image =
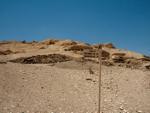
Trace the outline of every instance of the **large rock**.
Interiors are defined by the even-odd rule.
[[[104,44],[97,44],[92,46],[95,48],[99,48],[99,46],[109,48],[115,48],[115,46],[111,43],[108,43]]]
[[[48,39],[50,40],[45,40],[39,43],[41,44],[48,45],[52,45],[59,41],[60,40]]]
[[[65,41],[60,41],[56,44],[58,45],[66,47],[69,46],[76,45],[77,43],[77,42],[70,40],[63,40]]]
[[[128,68],[137,69],[141,67],[142,66],[142,62],[134,58],[127,58],[125,64],[126,67]]]
[[[75,45],[71,46],[67,49],[65,50],[72,51],[82,51],[86,49],[94,49],[90,46],[86,45]]]
[[[143,57],[138,59],[139,60],[146,61],[150,61],[150,57],[149,56],[145,56],[145,54]]]
[[[144,67],[147,69],[150,69],[150,63],[146,63],[145,65],[144,63]]]
[[[125,57],[123,57],[127,54],[123,53],[114,53],[111,55],[111,59],[116,63],[124,63],[125,61]]]
[[[102,47],[111,48],[115,48],[115,46],[111,43],[107,43],[102,45],[104,46]]]
[[[110,57],[110,53],[104,50],[102,50],[102,57],[106,59],[109,59]]]
[[[0,51],[0,55],[7,55],[15,53],[14,52],[10,50],[5,50],[7,51]]]

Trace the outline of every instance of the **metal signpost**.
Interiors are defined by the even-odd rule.
[[[98,67],[99,70],[98,83],[99,81],[98,86],[98,113],[102,112],[101,111],[101,72],[102,58],[102,47],[100,46],[99,45],[98,50],[85,50],[84,53],[84,57],[87,58],[98,58],[99,64],[99,69]]]
[[[102,47],[100,45],[98,49],[99,57],[98,56],[99,64],[99,94],[98,99],[99,97],[98,106],[98,113],[102,112],[101,111],[101,70],[102,58],[101,59],[102,55]]]

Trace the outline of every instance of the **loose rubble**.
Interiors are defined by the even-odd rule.
[[[71,57],[65,55],[57,54],[50,54],[48,55],[40,55],[29,57],[22,57],[17,59],[11,60],[9,61],[12,62],[16,63],[29,64],[45,64],[52,63],[63,62],[71,60]]]

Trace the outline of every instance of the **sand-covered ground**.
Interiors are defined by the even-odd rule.
[[[45,49],[40,49],[34,46],[31,50],[32,45],[25,44],[16,45],[10,44],[12,45],[1,45],[0,50],[12,49],[12,51],[25,51],[23,52],[6,55],[0,55],[0,62],[1,60],[0,69],[0,113],[97,113],[98,105],[98,64],[90,61],[84,63],[73,60],[62,62],[57,63],[37,64],[25,64],[9,62],[10,60],[22,57],[26,57],[41,54],[60,53],[60,52],[66,55],[70,55],[76,57],[76,58],[80,56],[71,52],[65,52],[57,45],[53,46],[49,46]],[[102,65],[102,78],[101,111],[104,113],[150,113],[150,71],[142,68],[137,69],[131,68],[127,68],[114,65],[115,66],[106,66]],[[89,68],[91,68],[94,73],[90,75]],[[135,54],[139,57],[141,54]]]

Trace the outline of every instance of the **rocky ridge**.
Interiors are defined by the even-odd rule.
[[[40,53],[40,55],[50,54],[54,54],[56,53],[59,55],[66,55],[66,57],[73,57],[72,60],[74,59],[76,60],[77,59],[82,61],[84,59],[84,60],[87,59],[82,57],[84,57],[84,51],[93,51],[93,50],[97,52],[99,46],[102,46],[102,56],[103,64],[107,66],[119,66],[129,68],[135,68],[135,69],[139,68],[143,68],[144,65],[146,69],[150,69],[147,67],[149,67],[150,57],[137,53],[125,50],[119,49],[116,48],[112,43],[100,44],[91,45],[86,43],[76,42],[78,41],[66,40],[61,40],[49,39],[47,40],[42,41],[38,42],[36,41],[28,42],[24,41],[20,42],[14,41],[9,41],[1,42],[0,45],[0,55],[6,55],[10,56],[14,54],[19,54],[26,53],[24,54],[30,53],[34,53],[36,54],[31,54],[31,57],[34,57],[34,59],[38,59],[39,60],[45,56],[39,57],[37,53]],[[95,62],[97,62],[98,54],[97,56],[91,57],[88,58],[88,60]],[[32,59],[24,56],[20,58],[18,59]],[[46,62],[43,60],[42,59],[40,63],[48,63],[48,61]],[[9,61],[20,61],[22,60],[14,59]],[[32,62],[25,62],[28,63],[34,63]],[[146,67],[145,65],[146,63]]]

